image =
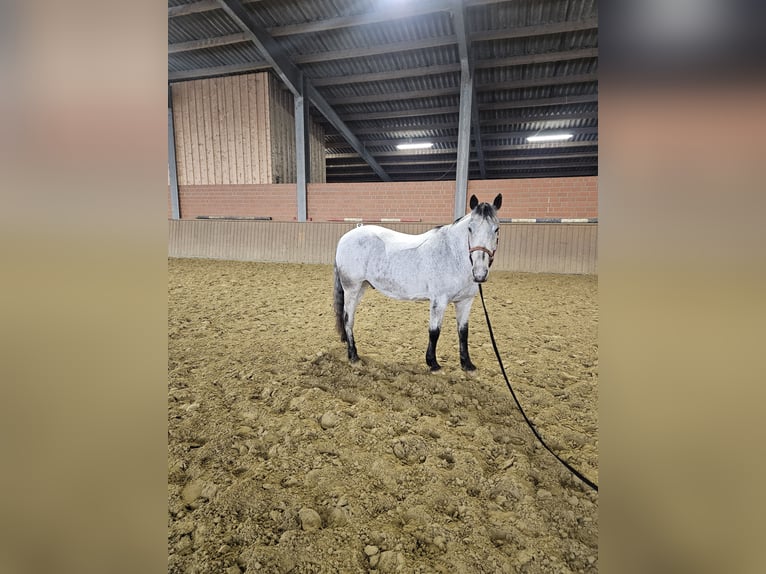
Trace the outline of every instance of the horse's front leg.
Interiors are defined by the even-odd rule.
[[[465,300],[455,302],[456,315],[459,338],[459,348],[461,368],[466,371],[472,371],[476,369],[475,365],[471,362],[468,349],[468,321],[473,300],[473,297]]]
[[[426,361],[432,372],[441,368],[436,359],[436,348],[440,332],[442,321],[447,304],[447,300],[431,300],[430,309],[429,332],[429,343],[426,354]]]

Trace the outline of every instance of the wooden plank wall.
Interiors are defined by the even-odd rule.
[[[169,256],[253,261],[332,264],[337,240],[355,224],[349,223],[313,223],[199,220],[169,220]],[[509,271],[585,274],[597,274],[597,240],[598,226],[594,224],[501,224],[500,240],[493,269]],[[399,223],[385,226],[407,233],[422,233],[434,226],[422,223]]]
[[[325,131],[323,126],[319,122],[312,119],[310,126],[310,149],[309,153],[310,159],[310,183],[326,183],[326,166],[325,143]]]
[[[272,168],[269,144],[271,127],[268,95],[268,74],[260,73],[177,83],[172,84],[173,102],[179,185],[215,185],[272,183]]]
[[[189,81],[172,84],[178,178],[180,186],[203,185],[226,185],[296,183],[293,97],[282,88],[280,82],[266,72],[244,75]],[[311,120],[311,144],[312,182],[325,182],[325,167],[324,130],[318,122]]]
[[[269,84],[269,97],[271,105],[271,125],[270,156],[273,169],[273,183],[296,183],[295,152],[294,103],[292,93],[282,88],[278,81],[272,79]]]
[[[294,96],[277,79],[270,78],[269,90],[271,105],[271,161],[274,173],[274,183],[293,183],[297,182],[295,161],[296,153],[295,139]],[[325,135],[323,126],[311,117],[309,129],[310,144],[309,148],[310,178],[310,183],[324,183],[326,179],[325,152]]]

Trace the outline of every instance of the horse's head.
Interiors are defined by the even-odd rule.
[[[498,194],[492,204],[484,202],[480,203],[475,195],[471,196],[469,204],[471,211],[468,221],[468,247],[474,281],[480,283],[485,282],[497,248],[499,228],[499,221],[496,214],[502,203],[502,194]]]

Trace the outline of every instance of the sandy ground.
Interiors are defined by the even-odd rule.
[[[598,497],[539,445],[518,411],[504,383],[492,350],[478,297],[472,309],[469,343],[476,373],[460,371],[454,307],[447,310],[437,353],[443,370],[430,374],[424,359],[427,342],[428,303],[393,301],[369,289],[359,307],[355,333],[361,362],[350,366],[334,328],[331,266],[170,259],[169,263],[168,508],[168,571],[174,573],[496,573],[547,573],[598,572]],[[552,448],[588,477],[598,483],[598,419],[597,278],[589,276],[534,275],[492,271],[484,292],[506,369],[528,415]]]

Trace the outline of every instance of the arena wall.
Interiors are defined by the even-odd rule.
[[[169,220],[169,256],[253,261],[332,264],[337,240],[355,224],[326,222],[308,223],[261,221],[203,220]],[[598,226],[594,224],[575,224],[512,223],[501,225],[500,239],[493,269],[506,271],[593,274],[597,273],[597,240]],[[421,233],[431,228],[429,223],[386,223],[385,226],[407,233]]]

